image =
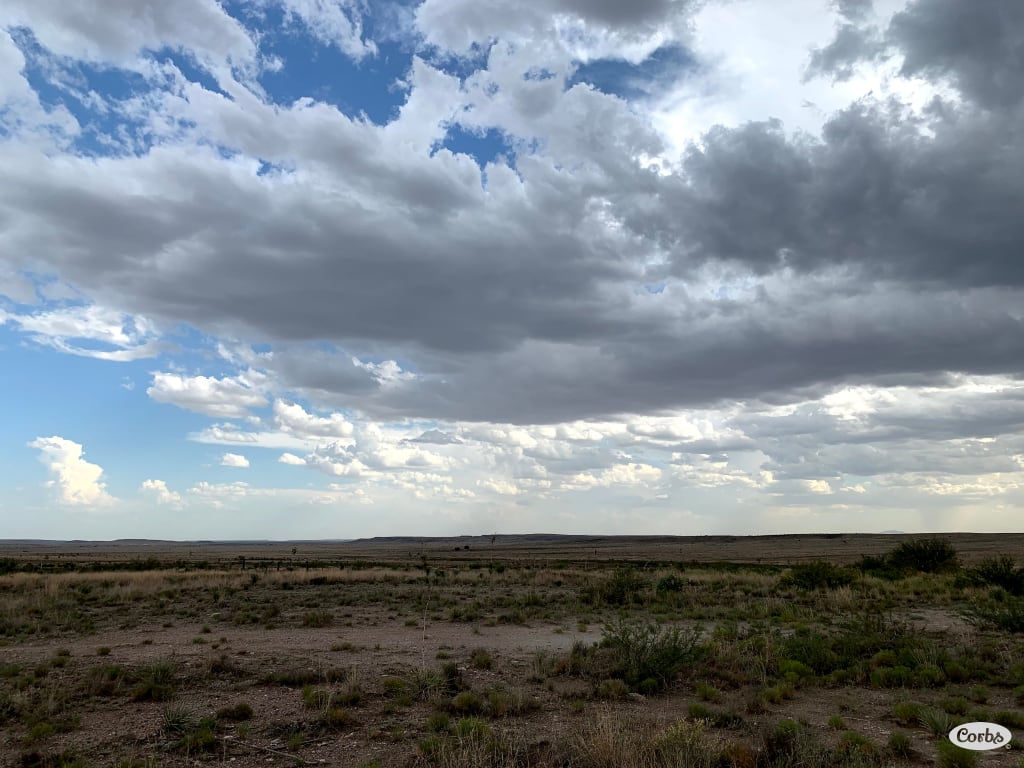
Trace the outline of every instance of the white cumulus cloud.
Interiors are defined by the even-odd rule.
[[[113,503],[117,500],[107,492],[101,467],[83,459],[83,445],[59,436],[37,437],[28,446],[39,450],[42,454],[41,458],[55,478],[47,483],[59,491],[59,498],[62,503],[70,505],[93,506],[105,506]]]
[[[227,452],[222,455],[220,464],[223,466],[237,468],[247,468],[251,465],[245,456],[238,454]]]
[[[180,494],[170,490],[164,480],[156,479],[145,479],[140,487],[142,491],[152,494],[155,498],[158,504],[162,504],[173,505],[180,504],[181,500]]]
[[[182,408],[211,416],[223,418],[243,418],[249,414],[249,409],[267,406],[267,399],[257,387],[261,380],[255,376],[241,376],[219,378],[200,376],[190,377],[172,373],[156,372],[153,376],[153,383],[147,390],[147,394],[156,401],[175,405]]]

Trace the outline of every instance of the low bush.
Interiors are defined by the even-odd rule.
[[[141,668],[136,675],[136,683],[132,691],[132,698],[136,701],[166,701],[173,698],[175,692],[176,678],[176,666],[172,661],[164,660],[151,663]]]
[[[821,561],[794,565],[789,572],[779,583],[783,586],[791,586],[806,590],[834,589],[851,584],[854,580],[855,576],[854,572],[848,569],[838,567],[830,563]]]
[[[972,604],[963,610],[963,615],[966,620],[976,625],[987,626],[1013,633],[1024,633],[1024,598],[1018,597],[1008,597],[1001,600],[996,600]]]
[[[997,586],[1016,596],[1024,596],[1024,567],[1018,568],[1013,558],[1004,555],[987,559],[968,571],[967,575],[970,580],[977,584]]]
[[[943,573],[954,572],[959,569],[959,558],[955,547],[947,540],[936,538],[920,539],[903,542],[891,551],[887,557],[888,562],[896,568],[929,573]]]
[[[937,743],[937,765],[941,768],[974,768],[980,761],[980,753],[962,748],[954,744],[947,739],[943,739]]]
[[[655,680],[659,688],[663,689],[673,682],[682,670],[702,658],[706,650],[699,644],[700,632],[698,628],[687,630],[679,627],[658,625],[653,623],[633,623],[621,620],[609,626],[601,645],[610,651],[614,677],[620,677],[633,687],[648,679]]]

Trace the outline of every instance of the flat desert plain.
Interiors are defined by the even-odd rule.
[[[604,768],[944,765],[1024,766],[1017,739],[1024,738],[1024,534],[865,535],[831,534],[752,537],[622,537],[498,536],[431,539],[397,537],[347,542],[0,542],[0,766],[145,767],[211,765],[443,766],[546,766]],[[984,753],[960,749],[945,737],[958,724],[975,721],[1002,724],[1016,739]]]

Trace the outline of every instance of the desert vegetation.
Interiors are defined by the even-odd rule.
[[[588,547],[584,558],[553,554],[513,559],[490,547],[425,550],[397,543],[368,557],[350,557],[340,544],[334,556],[275,558],[227,553],[215,559],[60,557],[6,557],[0,571],[0,766],[158,767],[221,763],[360,766],[539,766],[589,768],[977,765],[1024,766],[1017,740],[1024,734],[1024,570],[1011,553],[964,556],[953,539],[909,537],[859,557],[832,558],[826,545],[789,564],[768,558],[705,562],[648,557],[640,544],[628,560]],[[945,736],[956,724],[977,720],[1000,723],[1016,736],[1009,748],[981,755],[953,746]]]

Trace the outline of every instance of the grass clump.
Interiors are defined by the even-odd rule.
[[[919,724],[921,715],[924,708],[922,704],[911,701],[897,702],[893,707],[893,715],[895,720],[900,724],[906,726],[910,726]]]
[[[180,706],[171,706],[164,709],[161,725],[161,733],[171,741],[171,748],[189,753],[213,750],[217,746],[216,720],[210,717],[198,718],[193,711],[186,707]]]
[[[966,619],[973,624],[991,627],[1013,633],[1024,633],[1024,597],[1003,597],[997,599],[976,603],[964,609],[963,614]]]
[[[435,700],[441,693],[444,687],[444,677],[438,670],[423,668],[417,668],[406,678],[407,688],[414,699],[425,702]]]
[[[699,643],[700,628],[685,630],[679,627],[663,626],[652,623],[633,623],[621,620],[609,626],[601,645],[611,651],[612,676],[619,677],[635,688],[647,680],[653,680],[657,689],[667,688],[685,668],[703,657],[705,650]]]
[[[132,691],[132,698],[136,701],[166,701],[172,699],[175,693],[176,681],[176,665],[171,660],[160,660],[145,666],[138,672],[135,685]]]
[[[334,617],[331,612],[323,610],[313,610],[305,612],[302,619],[302,626],[309,628],[321,628],[330,627],[334,622]]]
[[[494,662],[492,654],[486,648],[475,648],[470,655],[470,664],[474,669],[488,670],[492,669]]]
[[[905,759],[910,758],[913,752],[911,739],[909,735],[902,731],[894,731],[890,736],[887,743],[887,747],[890,753],[895,757]]]
[[[215,716],[219,720],[225,720],[239,722],[251,720],[253,716],[253,710],[252,706],[245,702],[239,702],[232,706],[218,709]]]
[[[483,712],[484,706],[482,699],[479,695],[471,691],[465,691],[453,697],[450,703],[450,708],[452,712],[459,714],[468,715],[479,714]]]
[[[954,744],[947,739],[943,739],[937,743],[937,765],[941,768],[974,768],[980,761],[980,753],[962,748]]]
[[[940,709],[927,707],[921,709],[918,718],[920,725],[933,735],[937,737],[943,737],[950,731],[953,726],[953,720],[949,714]]]

